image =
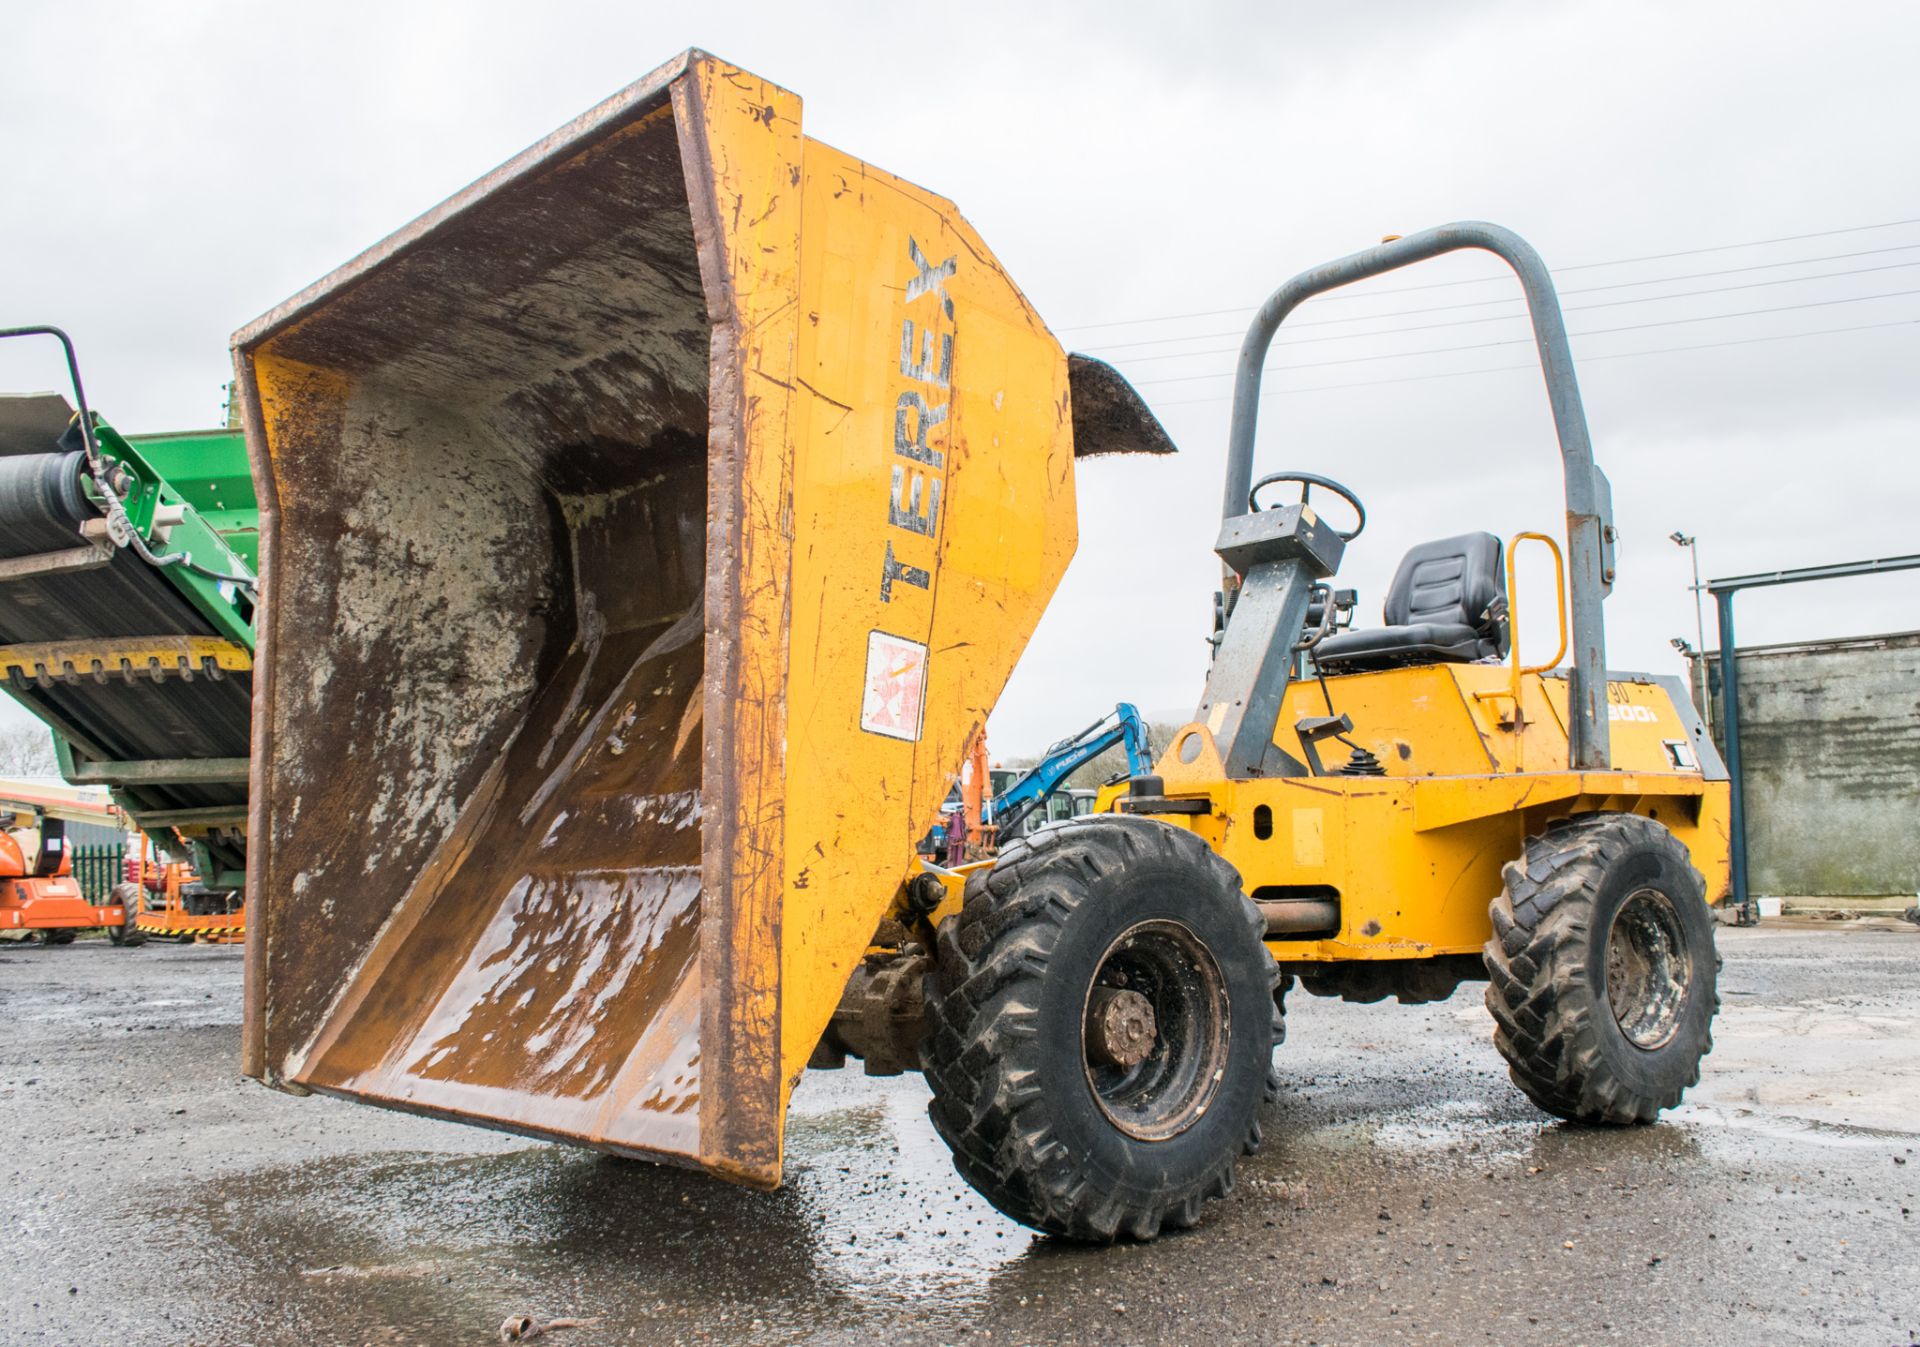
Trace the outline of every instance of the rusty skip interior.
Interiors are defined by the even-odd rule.
[[[541,172],[505,184],[264,341],[251,355],[264,419],[273,426],[274,526],[282,537],[275,632],[331,632],[279,650],[270,726],[277,813],[306,820],[297,830],[267,820],[270,871],[298,900],[276,906],[251,970],[266,1004],[248,1064],[283,1083],[668,1158],[697,1152],[701,1085],[701,817],[711,328],[673,109],[663,95],[654,107]]]

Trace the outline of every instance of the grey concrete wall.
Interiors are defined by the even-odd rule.
[[[1879,637],[1740,649],[1737,656],[1751,892],[1801,897],[1912,894],[1920,887],[1920,632]],[[1725,753],[1718,656],[1707,656],[1714,737]]]

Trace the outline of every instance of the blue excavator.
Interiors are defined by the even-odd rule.
[[[1128,775],[1144,775],[1151,771],[1153,755],[1145,724],[1135,706],[1121,702],[1114,711],[1083,730],[1050,746],[1039,762],[986,802],[984,822],[995,828],[1000,838],[1012,838],[1031,811],[1044,805],[1073,772],[1116,744],[1124,745]]]

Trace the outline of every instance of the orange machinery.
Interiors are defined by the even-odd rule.
[[[991,856],[995,849],[995,829],[986,819],[985,803],[991,794],[990,768],[986,742],[985,727],[980,727],[969,744],[963,775],[962,798],[970,845],[968,850],[975,856]]]
[[[141,898],[135,924],[143,935],[222,944],[243,942],[245,935],[245,910],[237,895],[205,891],[189,862],[162,859],[156,854],[151,837],[143,835],[141,858],[127,860],[128,884],[121,886]]]
[[[37,932],[49,944],[67,944],[82,930],[103,928],[115,944],[141,945],[149,936],[229,944],[244,939],[244,911],[236,895],[206,891],[192,866],[156,849],[151,835],[141,836],[141,856],[125,859],[123,880],[100,902],[91,901],[74,870],[74,850],[65,826],[72,822],[126,829],[127,819],[120,807],[68,787],[12,781],[0,784],[0,938],[29,938]],[[170,853],[185,854],[185,842]]]
[[[966,860],[971,861],[988,859],[996,854],[996,827],[986,820],[985,804],[993,793],[985,730],[982,726],[974,732],[965,752],[961,777],[934,816],[931,828],[916,846],[920,854],[944,862],[946,855],[945,825],[948,813],[957,808],[963,815],[966,825]]]
[[[63,819],[34,811],[31,801],[0,800],[0,935],[38,933],[47,944],[69,944],[81,930],[104,928],[115,943],[127,943],[133,931],[133,914],[126,902],[130,886],[115,887],[106,904],[89,903],[72,871],[72,858]]]

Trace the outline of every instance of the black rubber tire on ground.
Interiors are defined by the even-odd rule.
[[[145,944],[148,935],[137,928],[138,903],[142,892],[140,886],[130,881],[114,887],[109,896],[109,902],[122,905],[126,913],[124,924],[118,928],[108,927],[106,932],[114,945],[133,947]]]
[[[76,938],[77,932],[71,929],[49,929],[44,931],[43,936],[44,943],[48,945],[64,945],[72,943]]]
[[[927,980],[927,1036],[921,1058],[934,1095],[928,1111],[963,1177],[1002,1212],[1041,1231],[1078,1240],[1151,1239],[1165,1226],[1192,1227],[1205,1201],[1230,1192],[1236,1158],[1260,1142],[1259,1110],[1273,1092],[1272,1053],[1283,1034],[1277,966],[1263,946],[1264,920],[1242,893],[1238,874],[1195,834],[1151,819],[1101,814],[1063,822],[1011,843],[992,868],[969,875],[962,911],[939,927],[937,967]],[[1151,1051],[1133,1067],[1099,1062],[1087,1044],[1094,991],[1119,987],[1152,1002],[1156,1019]]]
[[[1486,1002],[1497,1023],[1495,1042],[1516,1085],[1546,1112],[1577,1122],[1620,1125],[1651,1122],[1699,1080],[1701,1060],[1710,1049],[1719,962],[1702,878],[1678,838],[1652,818],[1598,812],[1556,822],[1527,842],[1523,859],[1504,867],[1505,889],[1492,906],[1493,935],[1483,950],[1489,977]]]

